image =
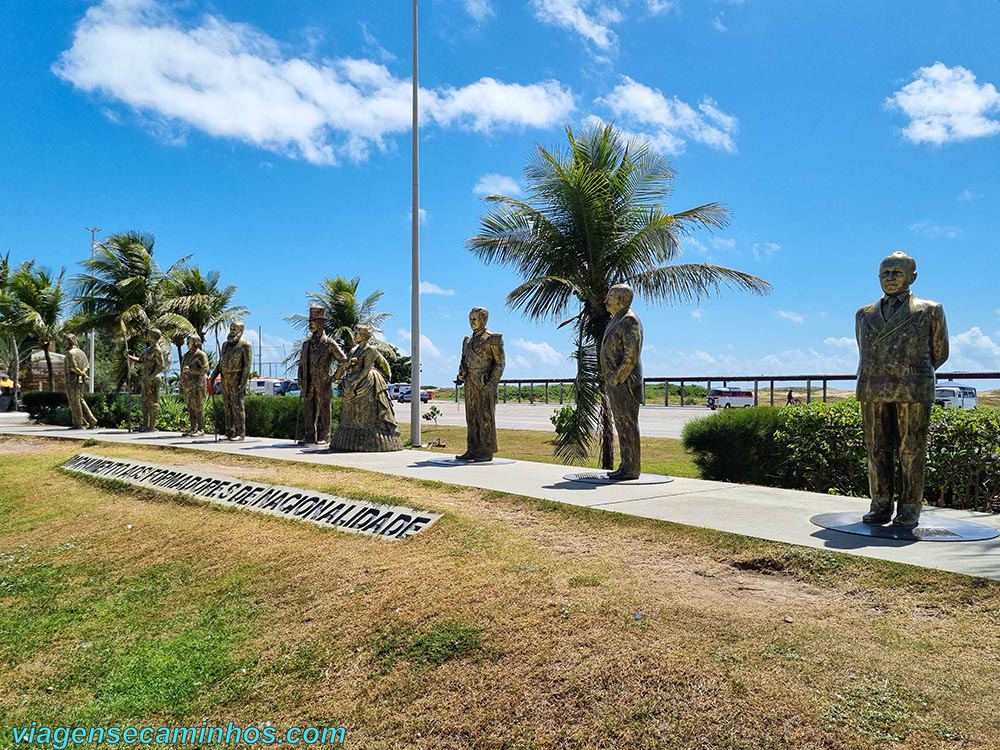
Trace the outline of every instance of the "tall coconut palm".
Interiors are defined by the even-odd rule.
[[[575,462],[585,459],[599,428],[602,468],[613,468],[613,429],[598,363],[598,350],[611,316],[604,302],[611,285],[627,282],[644,300],[669,304],[706,298],[726,285],[756,294],[768,294],[771,285],[756,276],[716,265],[675,263],[681,252],[680,239],[696,228],[717,229],[728,225],[729,213],[720,203],[710,203],[677,213],[666,213],[663,204],[670,195],[674,172],[669,162],[642,139],[625,139],[611,124],[598,125],[577,135],[567,127],[568,148],[552,152],[540,146],[524,171],[528,200],[496,195],[484,199],[495,207],[480,219],[480,233],[466,241],[470,250],[487,263],[510,266],[525,280],[507,295],[507,304],[533,319],[557,319],[569,313],[576,330],[577,404],[571,425],[557,438],[556,455]]]
[[[218,333],[219,329],[247,316],[249,312],[245,306],[232,304],[237,290],[235,285],[220,288],[220,273],[213,270],[204,275],[199,267],[184,264],[175,267],[164,283],[165,305],[168,310],[181,315],[192,325],[194,330],[204,343],[210,331],[215,337],[217,351],[219,348]],[[182,332],[172,339],[178,350],[178,362],[182,356],[181,348],[186,334]]]
[[[123,352],[136,354],[144,338],[144,330],[156,326],[168,339],[193,330],[193,326],[183,315],[171,310],[167,303],[167,279],[175,270],[186,262],[187,256],[176,262],[165,272],[161,270],[154,257],[154,236],[145,233],[131,231],[110,236],[96,245],[93,257],[80,262],[87,272],[75,277],[79,313],[72,322],[75,330],[103,330],[122,342]],[[126,359],[123,355],[119,372],[119,389],[127,377]]]
[[[355,277],[349,281],[337,275],[334,279],[323,278],[319,292],[307,292],[308,305],[324,307],[327,317],[326,332],[339,341],[347,352],[353,345],[353,329],[359,325],[367,325],[380,334],[382,325],[391,317],[391,313],[377,311],[377,306],[383,296],[382,290],[376,290],[363,299],[359,297],[358,291],[361,281],[361,277]],[[308,315],[295,314],[286,318],[289,323],[302,330],[308,330]]]
[[[65,268],[55,277],[48,269],[35,266],[34,260],[21,264],[8,280],[4,316],[15,330],[25,335],[27,344],[41,348],[46,361],[49,391],[55,390],[53,365],[51,355],[57,336],[62,332],[64,315],[68,299],[63,287]]]

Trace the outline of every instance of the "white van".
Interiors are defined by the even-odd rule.
[[[708,394],[706,404],[707,407],[713,410],[719,408],[750,407],[754,405],[754,394],[752,390],[740,388],[726,388],[711,389]]]
[[[955,408],[965,410],[971,410],[977,408],[977,391],[973,387],[948,381],[935,387],[935,403],[945,408]]]
[[[261,395],[274,395],[276,390],[282,383],[284,379],[276,378],[251,378],[248,383],[248,392]]]

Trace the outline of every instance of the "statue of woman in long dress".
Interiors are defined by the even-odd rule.
[[[362,452],[385,452],[403,449],[388,391],[387,379],[390,375],[389,365],[372,340],[372,331],[370,327],[362,325],[355,328],[354,336],[356,344],[348,356],[347,370],[342,387],[342,405],[340,423],[331,440],[330,446],[331,450]]]

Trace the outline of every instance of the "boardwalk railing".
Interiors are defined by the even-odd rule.
[[[663,406],[671,406],[670,385],[679,385],[679,393],[674,394],[674,405],[682,405],[685,397],[689,399],[693,396],[684,394],[685,386],[704,386],[708,391],[715,387],[728,387],[734,384],[745,384],[753,389],[755,406],[764,403],[775,404],[775,390],[786,390],[789,386],[805,384],[806,403],[816,400],[828,401],[828,385],[832,382],[851,383],[851,391],[857,374],[822,374],[768,375],[706,375],[675,377],[656,377],[644,378],[645,403],[650,404],[649,393],[650,387],[663,385]],[[553,401],[561,404],[573,401],[573,378],[544,378],[526,379],[516,378],[500,380],[499,397],[502,402],[542,401],[547,404]],[[951,380],[961,381],[1000,380],[1000,372],[956,372],[937,372],[938,383]],[[760,390],[761,383],[765,386],[767,397],[762,400]],[[459,389],[455,389],[455,399],[459,400]]]

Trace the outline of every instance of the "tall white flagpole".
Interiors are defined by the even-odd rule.
[[[412,75],[412,198],[411,243],[412,247],[411,270],[411,443],[415,448],[421,444],[420,361],[420,265],[419,242],[419,139],[418,124],[419,120],[418,97],[418,5],[417,0],[413,0],[412,7],[413,14],[412,23],[413,40]]]

